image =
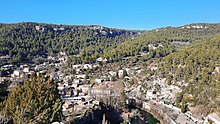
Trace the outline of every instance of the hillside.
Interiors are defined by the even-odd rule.
[[[215,111],[220,112],[220,84],[220,35],[210,40],[200,43],[196,43],[191,46],[169,55],[162,59],[159,70],[159,74],[163,77],[167,79],[167,83],[176,85],[182,88],[183,90],[179,95],[176,102],[180,105],[182,104],[189,103],[191,107],[196,107],[200,105],[207,106],[202,108],[200,107],[201,111],[207,107],[209,111]]]
[[[118,44],[116,48],[110,49],[105,50],[103,56],[108,58],[121,59],[123,57],[141,55],[141,53],[147,53],[144,59],[156,58],[163,57],[173,52],[178,50],[178,48],[182,48],[183,46],[187,46],[191,44],[193,42],[201,42],[206,41],[210,39],[215,36],[220,35],[220,24],[218,23],[214,24],[202,23],[194,23],[196,24],[191,24],[178,27],[168,27],[160,28],[148,31],[145,31],[144,33],[137,37]]]
[[[186,25],[178,27],[165,27],[147,31],[129,30],[109,28],[101,26],[96,25],[84,26],[79,26],[61,25],[37,23],[25,22],[27,23],[7,24],[0,24],[0,55],[4,56],[9,55],[12,59],[8,62],[12,63],[29,62],[35,62],[47,57],[48,55],[52,55],[61,52],[65,51],[67,54],[72,56],[70,61],[74,63],[90,63],[95,62],[96,58],[101,57],[112,59],[117,61],[130,56],[145,56],[141,58],[145,61],[153,58],[158,58],[163,57],[173,52],[178,50],[179,46],[181,48],[188,45],[192,42],[196,42],[205,41],[216,35],[220,34],[220,23],[213,24],[203,23],[198,23]]]
[[[220,30],[220,23],[213,24],[203,23],[197,23],[176,27],[165,27],[146,31],[134,30],[114,29],[96,25],[82,26],[58,25],[27,22],[26,23],[8,24],[0,24],[0,64],[1,68],[0,75],[4,82],[6,78],[9,81],[2,83],[0,101],[7,99],[4,104],[0,104],[2,108],[5,106],[5,110],[9,116],[20,115],[21,111],[32,111],[29,107],[35,105],[38,109],[41,104],[49,105],[53,109],[49,103],[42,100],[45,95],[40,94],[38,98],[34,95],[24,98],[26,102],[31,96],[37,104],[31,102],[27,102],[28,107],[21,110],[16,109],[17,104],[15,96],[24,96],[23,90],[27,94],[33,91],[42,90],[39,84],[40,78],[37,83],[32,81],[34,88],[30,89],[30,81],[26,81],[12,92],[8,94],[6,91],[10,81],[15,81],[24,80],[30,76],[28,72],[39,72],[44,75],[48,75],[56,81],[58,86],[64,88],[60,92],[63,97],[69,91],[67,97],[78,97],[82,89],[78,90],[78,85],[96,87],[96,85],[109,84],[109,82],[123,83],[122,89],[126,91],[126,95],[129,99],[134,97],[143,101],[153,100],[178,107],[185,113],[188,109],[195,115],[203,117],[212,112],[220,113]],[[52,92],[57,92],[53,80],[47,86],[41,91],[46,93],[50,84],[54,86]],[[31,114],[31,118],[35,116],[41,118],[41,110]],[[108,59],[113,61],[95,63],[98,57],[102,57],[100,61]],[[53,111],[58,114],[61,106],[54,106],[57,111]],[[50,111],[43,108],[42,112],[46,113]],[[122,105],[124,105],[126,97],[123,97]],[[28,121],[33,122],[30,118],[22,121]],[[52,99],[59,96],[48,96]],[[46,114],[45,117],[49,118],[50,114]],[[41,121],[48,122],[48,118]],[[100,90],[106,90],[105,86]],[[88,95],[88,92],[80,95]],[[58,119],[59,115],[53,119]],[[60,100],[57,104],[61,105]],[[14,120],[20,120],[15,117]],[[72,92],[76,89],[76,93]],[[39,88],[35,87],[39,85]],[[78,114],[74,113],[74,116]]]
[[[105,48],[114,48],[118,43],[135,36],[141,33],[143,31],[126,30],[109,28],[101,26],[96,25],[86,26],[78,26],[60,25],[48,24],[36,23],[32,23],[26,22],[28,23],[6,24],[0,24],[0,55],[10,55],[12,58],[12,62],[16,63],[17,62],[31,61],[34,58],[41,56],[42,57],[46,57],[49,53],[49,55],[60,52],[65,51],[69,55],[77,55],[81,53],[86,53],[87,56],[94,55],[91,59],[97,58],[96,54],[102,53]]]

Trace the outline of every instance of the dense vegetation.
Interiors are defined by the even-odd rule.
[[[6,97],[7,97],[8,93],[7,89],[11,82],[9,81],[4,81],[0,83],[0,102],[3,102]]]
[[[158,35],[151,32],[147,32],[142,35],[131,40],[128,40],[117,45],[117,47],[112,49],[106,49],[104,52],[103,56],[107,58],[112,58],[115,60],[119,60],[126,57],[132,56],[136,56],[141,54],[142,53],[146,55],[145,57],[145,61],[146,60],[153,58],[156,58],[163,57],[175,51],[175,49],[174,45],[163,39]],[[151,46],[153,47],[149,47],[149,44],[153,45]],[[156,48],[153,48],[154,47]]]
[[[162,60],[160,67],[160,76],[166,77],[168,84],[173,84],[181,86],[183,90],[177,98],[177,103],[191,103],[192,106],[199,105],[204,105],[210,107],[214,111],[220,112],[220,55],[220,35],[211,40],[205,41],[207,42],[197,43],[193,44],[193,45],[182,50],[169,55]],[[176,83],[181,81],[184,83]]]
[[[61,116],[61,106],[62,106],[60,97],[57,90],[56,85],[53,81],[48,78],[44,78],[43,76],[37,76],[35,75],[23,83],[18,86],[13,90],[10,92],[6,100],[0,106],[1,110],[1,114],[6,114],[6,117],[12,118],[13,119],[13,123],[18,124],[27,124],[32,123],[30,124],[36,123],[47,124],[57,120],[59,121]]]
[[[80,54],[83,58],[79,61],[88,61],[92,59],[96,59],[98,54],[102,53],[106,48],[112,48],[116,46],[120,42],[132,37],[136,35],[142,31],[137,31],[114,29],[108,28],[100,26],[78,26],[56,25],[51,24],[31,23],[19,23],[17,24],[0,24],[0,55],[10,55],[12,58],[12,62],[16,63],[17,62],[21,62],[33,60],[35,58],[40,56],[43,57],[47,57],[47,55],[52,55],[52,54],[65,51],[69,55],[78,55]],[[89,59],[84,59],[87,57]]]
[[[153,58],[163,57],[175,51],[176,51],[177,46],[184,46],[189,44],[192,42],[196,42],[205,41],[216,35],[220,34],[220,24],[211,24],[203,23],[186,25],[181,27],[168,27],[147,31],[146,31],[138,37],[134,37],[143,31],[126,30],[118,29],[113,29],[95,25],[89,26],[79,26],[57,25],[50,24],[32,23],[19,23],[17,24],[0,24],[0,55],[9,55],[12,57],[11,62],[37,61],[39,57],[47,57],[48,55],[52,55],[56,53],[65,51],[68,55],[72,55],[71,60],[74,63],[91,63],[95,61],[100,56],[118,61],[125,57],[132,56],[140,55],[140,53],[147,53],[147,55],[142,59],[147,60]],[[148,45],[151,44],[155,47],[161,47],[158,49],[153,49]],[[202,28],[193,28],[193,26],[198,26],[202,26]],[[188,26],[189,28],[185,28]]]
[[[8,63],[30,62],[34,62],[40,57],[46,57],[63,51],[67,53],[70,63],[90,63],[95,62],[96,58],[101,57],[110,59],[114,61],[118,61],[125,60],[126,62],[135,63],[137,58],[146,61],[155,58],[159,58],[160,63],[158,75],[165,78],[168,84],[174,84],[180,86],[184,90],[177,96],[177,103],[183,104],[188,103],[193,106],[200,105],[206,105],[214,111],[220,111],[220,95],[219,97],[220,91],[220,60],[220,23],[214,24],[201,23],[186,25],[179,27],[166,27],[143,32],[144,31],[138,31],[114,29],[98,26],[73,26],[33,23],[20,23],[16,24],[0,24],[0,55],[9,55],[13,59]],[[39,119],[45,115],[47,117],[52,116],[46,112],[53,111],[39,106],[41,105],[50,106],[53,102],[48,103],[43,101],[44,97],[40,96],[35,97],[33,93],[38,93],[38,78],[33,78],[32,81],[36,83],[31,83],[28,81],[11,93],[4,105],[10,106],[10,109],[5,109],[8,115],[13,117],[14,121],[21,117],[26,119],[21,121],[31,122],[36,115],[37,120],[42,120],[41,124],[50,121],[48,120]],[[41,92],[50,92],[46,84],[41,86],[46,89]],[[31,118],[26,118],[26,114],[17,114],[20,113],[29,113]],[[24,93],[31,95],[25,98],[23,93]],[[28,101],[29,97],[33,98],[33,101]],[[33,108],[36,112],[32,113],[31,114]],[[23,99],[25,103],[18,100]],[[58,111],[58,106],[54,106]],[[28,106],[34,106],[32,109]],[[47,79],[39,79],[42,81]],[[5,91],[4,87],[1,91]],[[35,91],[31,94],[31,90]],[[14,101],[20,101],[17,103]],[[18,104],[19,108],[16,107]]]
[[[220,34],[220,24],[211,24],[199,23],[197,24],[193,24],[187,25],[180,27],[168,27],[147,31],[145,32],[141,35],[133,39],[127,40],[118,44],[116,48],[111,49],[106,49],[104,52],[103,56],[109,58],[120,59],[124,57],[140,55],[141,51],[142,52],[148,53],[144,60],[147,60],[151,58],[156,58],[163,57],[177,50],[177,48],[184,46],[186,46],[193,42],[200,42],[208,40],[212,38],[212,37]],[[151,44],[155,47],[158,47],[158,49],[151,49],[153,48],[148,45]],[[197,25],[204,27],[202,28],[193,28],[193,26],[199,26]],[[190,28],[184,28],[182,27],[187,27],[188,25]]]

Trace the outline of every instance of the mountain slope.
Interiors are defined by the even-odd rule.
[[[152,58],[158,58],[163,57],[175,51],[184,46],[187,46],[193,42],[200,42],[208,40],[215,36],[220,34],[220,24],[198,23],[191,24],[178,27],[165,27],[143,32],[144,31],[128,30],[107,28],[102,26],[95,25],[87,26],[80,26],[58,25],[50,24],[34,23],[28,23],[6,24],[0,24],[0,55],[10,55],[12,58],[10,62],[16,63],[23,62],[28,62],[36,60],[37,57],[44,58],[55,53],[66,51],[67,55],[71,55],[70,60],[73,63],[90,63],[95,62],[96,58],[100,57],[110,58],[113,60],[117,61],[130,56],[140,56],[144,55],[143,60],[148,60]]]
[[[173,84],[182,87],[183,91],[179,95],[177,99],[177,103],[190,103],[191,106],[195,106],[202,105],[206,106],[212,111],[216,111],[220,113],[220,35],[210,40],[200,43],[196,43],[189,47],[169,55],[162,60],[160,67],[160,72],[159,70],[161,76],[166,78],[168,84]]]
[[[97,53],[102,53],[107,46],[108,48],[115,47],[118,43],[137,35],[142,32],[140,31],[128,30],[107,28],[102,26],[95,25],[87,26],[79,26],[57,25],[52,24],[32,23],[18,23],[16,24],[0,24],[0,54],[5,55],[9,54],[13,58],[13,62],[18,62],[30,60],[37,56],[46,56],[49,54],[65,51],[69,55],[76,55],[84,51],[88,56]]]
[[[215,36],[220,35],[220,23],[213,24],[203,23],[194,23],[196,24],[191,24],[179,27],[168,27],[156,29],[144,32],[143,34],[133,39],[128,40],[124,42],[119,43],[116,48],[110,49],[105,50],[103,56],[108,58],[109,57],[117,59],[122,59],[122,57],[140,55],[140,53],[144,52],[148,53],[147,59],[148,58],[163,57],[179,49],[176,49],[183,46],[187,46],[193,42],[201,42],[206,41],[210,39]],[[160,47],[157,50],[156,47]]]

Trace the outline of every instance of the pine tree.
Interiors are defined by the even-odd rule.
[[[40,123],[45,124],[50,123],[54,121],[59,121],[60,117],[61,107],[62,106],[60,98],[56,88],[56,85],[53,80],[49,79],[48,77],[38,76],[34,75],[29,79],[22,84],[17,87],[11,92],[10,93],[5,103],[4,111],[6,112],[6,116],[10,117],[13,119],[13,123],[19,124],[30,123]]]

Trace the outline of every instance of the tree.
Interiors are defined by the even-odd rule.
[[[4,100],[8,94],[8,93],[7,89],[9,85],[11,82],[9,81],[2,81],[4,82],[0,83],[0,104],[3,100],[4,102]]]
[[[184,101],[181,106],[181,112],[185,113],[186,111],[186,106]]]
[[[12,118],[13,119],[13,123],[19,124],[30,123],[40,123],[45,124],[60,120],[61,110],[61,106],[62,106],[60,97],[57,90],[56,85],[53,80],[49,79],[48,77],[38,76],[34,75],[22,84],[17,87],[12,91],[10,92],[8,97],[6,101],[5,99],[4,106],[5,106],[3,110],[6,115],[7,116]]]
[[[119,102],[120,100],[119,105],[123,110],[126,106],[126,98],[127,100],[126,95],[124,90],[121,94],[120,98]]]

